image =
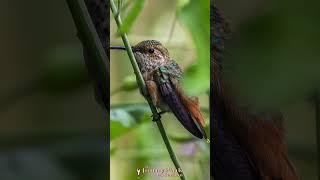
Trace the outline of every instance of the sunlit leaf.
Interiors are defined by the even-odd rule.
[[[136,19],[141,12],[145,4],[145,0],[135,0],[135,1],[132,7],[123,21],[123,25],[120,27],[119,32],[126,33],[128,33],[132,27]]]
[[[130,76],[127,76],[123,79],[122,84],[122,90],[127,91],[131,91],[137,89],[138,89],[138,85],[136,79],[137,78],[133,75],[128,75]]]
[[[134,117],[130,114],[129,113],[129,112],[123,109],[117,108],[119,109],[112,109],[110,112],[110,119],[115,122],[117,121],[118,122],[123,126],[125,127],[129,127],[133,125],[135,122],[135,121]]]
[[[112,106],[110,112],[110,130],[111,128],[110,139],[112,140],[126,133],[135,128],[140,124],[146,122],[151,121],[150,110],[147,105],[143,104],[125,104],[127,105],[122,105]]]
[[[115,154],[117,150],[117,149],[113,143],[110,143],[110,154],[109,152],[110,156],[111,156]]]
[[[187,5],[190,1],[191,0],[179,0],[177,1],[178,3],[177,2],[178,9],[180,9]]]
[[[178,19],[187,29],[191,34],[194,45],[196,52],[197,57],[195,63],[190,67],[186,69],[183,84],[188,93],[194,95],[204,93],[209,89],[210,85],[210,8],[210,4],[209,0],[190,0],[190,2],[185,5],[180,9],[178,9]]]

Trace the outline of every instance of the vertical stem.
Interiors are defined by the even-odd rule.
[[[318,179],[320,180],[320,106],[319,108],[320,104],[319,94],[320,93],[316,92],[314,98],[315,110],[316,126],[317,130],[316,128],[317,138],[317,148],[318,164]]]
[[[108,57],[101,41],[98,34],[87,8],[86,4],[85,4],[84,0],[66,0],[67,3],[77,29],[79,38],[83,44],[84,50],[90,58],[85,56],[84,60],[87,67],[88,72],[92,79],[95,87],[99,91],[98,95],[99,101],[101,100],[106,107],[109,112],[109,99],[107,94],[109,94],[108,90],[109,82],[109,62]]]
[[[185,180],[185,177],[182,170],[180,166],[173,150],[171,146],[168,138],[166,134],[165,130],[161,121],[162,120],[157,120],[159,121],[156,121],[158,127],[161,135],[166,146],[171,159],[173,162],[177,170],[180,175],[180,179],[183,180]]]
[[[132,49],[127,36],[126,34],[121,32],[121,37],[126,48],[128,55],[136,76],[138,85],[141,90],[143,94],[148,95],[145,98],[146,99],[149,105],[153,115],[153,119],[156,123],[157,125],[163,140],[165,144],[171,159],[177,170],[180,176],[180,180],[185,180],[185,177],[182,170],[180,165],[173,150],[161,121],[161,117],[156,108],[153,104],[148,94],[149,94],[146,88],[145,83],[145,82],[139,68],[134,56]],[[112,12],[114,16],[114,18],[119,29],[122,25],[122,22],[120,16],[118,12],[115,4],[113,0],[110,0],[110,4]]]
[[[83,45],[85,54],[91,57],[89,58],[84,57],[85,63],[87,67],[88,72],[92,79],[95,87],[97,90],[97,95],[104,105],[107,111],[110,111],[108,92],[109,80],[109,61],[106,49],[104,49],[104,41],[108,41],[105,39],[101,40],[98,33],[94,23],[91,18],[88,7],[86,5],[84,0],[66,0],[71,13],[78,32],[79,37]],[[110,149],[110,143],[106,147],[106,159],[110,164],[110,155],[109,157]],[[106,129],[106,142],[110,142],[110,133],[110,129]],[[110,170],[106,170],[106,178],[110,177]],[[105,121],[107,127],[110,127],[110,121]],[[109,120],[110,118],[109,113],[106,113]],[[107,12],[104,16],[108,16]],[[110,35],[107,33],[106,37]]]

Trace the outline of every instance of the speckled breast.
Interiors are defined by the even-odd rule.
[[[161,66],[165,65],[165,63],[161,62],[148,59],[149,58],[144,55],[144,54],[137,52],[136,54],[135,52],[135,57],[137,61],[139,67],[142,73],[148,72],[152,72],[153,71],[157,68]]]

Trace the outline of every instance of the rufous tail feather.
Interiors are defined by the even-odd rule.
[[[204,129],[205,125],[205,121],[200,109],[200,106],[199,101],[197,97],[190,97],[185,94],[181,88],[180,89],[179,83],[176,79],[172,78],[170,79],[175,88],[177,93],[181,100],[183,105],[184,105],[194,121],[195,122],[202,133],[207,142],[210,143],[210,141],[208,138]]]
[[[203,127],[205,127],[205,121],[203,116],[200,110],[200,108],[199,101],[197,97],[189,97],[180,93],[180,97],[182,100],[184,105],[186,106],[194,120],[195,120]]]

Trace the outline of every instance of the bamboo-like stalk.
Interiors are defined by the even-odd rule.
[[[318,179],[320,180],[320,100],[319,93],[317,90],[314,96],[315,113],[316,125],[317,141],[317,148],[318,164]]]
[[[102,97],[99,97],[98,101],[102,101],[105,107],[108,112],[110,110],[108,95],[109,94],[107,90],[109,85],[108,83],[109,69],[109,62],[106,50],[105,50],[92,20],[89,12],[84,0],[66,0],[67,3],[75,24],[77,29],[79,38],[83,44],[84,50],[91,57],[86,60],[85,56],[86,65],[89,73],[95,73],[91,74],[94,86],[102,91],[97,95],[102,95]],[[106,128],[106,141],[110,141],[110,130]],[[108,169],[106,172],[106,178],[110,177],[110,172]],[[110,156],[107,155],[106,160],[108,162],[110,162]],[[110,152],[109,148],[107,148],[105,153],[109,154]],[[110,127],[109,121],[106,121],[106,126]],[[110,120],[109,113],[107,113],[107,119]],[[110,147],[110,144],[107,146]]]
[[[77,34],[83,45],[85,53],[85,61],[89,75],[92,79],[92,81],[95,87],[99,92],[96,96],[103,96],[97,98],[98,102],[102,102],[105,106],[107,111],[109,111],[109,104],[108,93],[109,66],[109,62],[106,50],[104,48],[90,15],[87,7],[84,0],[66,0],[67,3],[75,24],[77,29]]]
[[[161,135],[169,154],[171,159],[179,173],[180,177],[181,180],[185,180],[185,177],[183,173],[180,165],[173,150],[168,138],[165,130],[161,121],[161,117],[149,96],[148,97],[148,92],[146,88],[145,82],[136,61],[127,36],[124,32],[120,32],[122,40],[126,48],[128,55],[136,76],[138,85],[141,90],[142,93],[146,95],[145,99],[147,100],[148,104],[149,105],[153,115],[153,120],[157,125]],[[119,14],[115,4],[113,0],[110,0],[110,2],[111,10],[114,16],[114,18],[119,29],[122,26],[122,22]]]

